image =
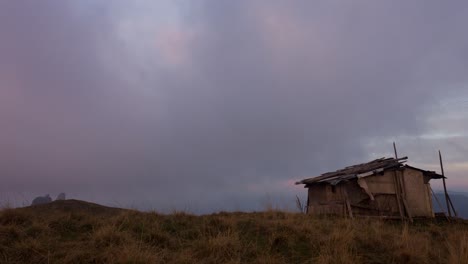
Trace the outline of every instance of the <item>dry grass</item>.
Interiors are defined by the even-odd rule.
[[[0,263],[468,263],[468,225],[464,223],[451,224],[443,223],[417,223],[410,225],[398,222],[384,222],[377,220],[364,219],[354,220],[330,218],[318,218],[305,215],[275,211],[256,213],[222,213],[200,216],[181,213],[166,215],[100,207],[96,205],[88,206],[83,202],[70,203],[66,206],[56,205],[38,208],[6,209],[0,211]]]

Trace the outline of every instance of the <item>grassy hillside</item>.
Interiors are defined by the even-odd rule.
[[[387,222],[365,219],[354,220],[310,217],[305,215],[273,211],[258,213],[220,213],[211,215],[197,216],[181,213],[166,215],[154,213],[146,213],[107,207],[79,201],[68,200],[54,202],[47,205],[16,209],[5,209],[0,212],[0,263],[468,263],[468,224],[463,222],[455,224],[437,223],[417,223],[410,225],[397,222]]]

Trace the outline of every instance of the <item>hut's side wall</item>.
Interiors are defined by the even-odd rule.
[[[375,213],[376,209],[379,215],[392,216],[399,216],[400,214],[398,205],[398,201],[396,195],[395,174],[401,173],[397,171],[387,171],[382,175],[375,175],[361,179],[361,181],[365,181],[367,185],[369,192],[371,192],[374,198],[374,201],[368,201],[374,210],[374,215]]]
[[[395,171],[387,171],[382,175],[376,175],[364,178],[362,179],[366,181],[370,191],[374,194],[393,194],[393,196],[396,192],[395,187]]]
[[[357,208],[354,208],[355,206],[361,204],[363,200],[364,201],[368,199],[369,199],[369,197],[365,192],[358,184],[356,180],[353,180],[343,184],[343,189],[345,189],[348,196],[349,201],[352,207],[353,211],[358,210]]]
[[[309,198],[308,213],[311,214],[315,214],[319,215],[324,214],[331,214],[342,215],[344,212],[344,207],[342,194],[340,185],[333,187],[328,184],[316,184],[308,187],[308,200]]]
[[[410,212],[411,212],[412,216],[421,217],[434,217],[432,206],[432,200],[430,191],[430,187],[429,183],[425,183],[423,173],[414,169],[406,168],[403,173],[404,185],[406,198]]]
[[[341,215],[348,214],[347,201],[352,209],[354,215],[383,216],[400,216],[400,208],[402,214],[405,214],[405,205],[402,200],[405,199],[409,211],[413,217],[434,217],[430,187],[428,179],[425,179],[421,171],[408,168],[396,171],[388,170],[382,175],[373,175],[368,177],[342,182],[335,186],[325,183],[314,184],[308,187],[308,213],[313,214],[330,214]],[[399,188],[405,192],[399,196],[401,201],[399,207],[397,194]],[[398,188],[396,184],[400,185]]]

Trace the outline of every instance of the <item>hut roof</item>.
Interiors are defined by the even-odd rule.
[[[429,177],[432,179],[438,179],[443,178],[443,176],[432,171],[428,171],[406,165],[402,164],[407,161],[407,157],[406,157],[396,159],[394,158],[382,158],[378,159],[365,163],[349,166],[339,170],[322,174],[320,176],[304,179],[295,184],[303,184],[307,185],[315,183],[327,183],[335,185],[342,181],[351,179],[355,178],[359,178],[371,176],[375,174],[382,173],[386,170],[392,169],[396,169],[400,168],[405,167],[417,170],[423,172],[424,175]]]

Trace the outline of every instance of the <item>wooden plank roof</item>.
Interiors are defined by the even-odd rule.
[[[350,166],[344,168],[336,171],[324,173],[319,176],[305,179],[295,183],[298,184],[303,184],[307,185],[315,183],[325,182],[334,185],[341,181],[361,177],[365,177],[373,175],[384,171],[390,169],[394,169],[403,167],[407,167],[421,171],[426,175],[434,179],[443,178],[443,176],[432,171],[427,171],[413,167],[402,164],[407,161],[407,157],[399,158],[398,159],[392,158],[384,158],[377,159],[369,162]]]

